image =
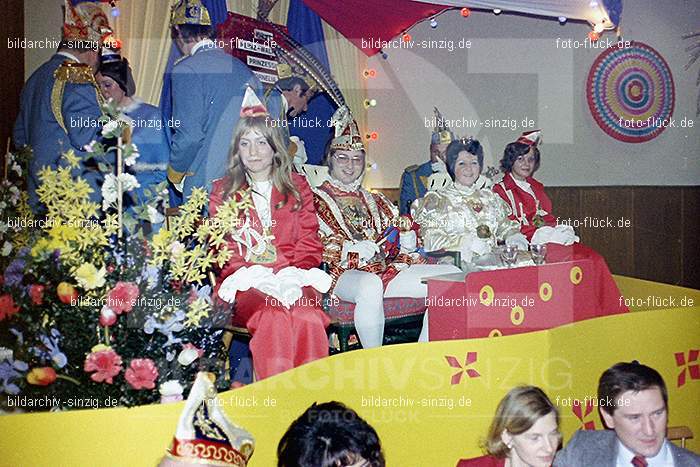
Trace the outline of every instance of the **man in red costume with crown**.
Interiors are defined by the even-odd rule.
[[[324,248],[323,259],[328,264],[335,283],[333,293],[341,299],[356,304],[354,312],[355,326],[363,348],[382,346],[383,341],[384,321],[383,299],[390,297],[425,297],[427,292],[426,286],[420,282],[423,277],[459,271],[455,266],[415,264],[424,262],[417,253],[411,253],[416,247],[415,232],[408,230],[399,234],[403,248],[393,248],[389,239],[403,223],[397,208],[382,193],[370,192],[360,186],[366,166],[365,151],[358,128],[347,107],[341,106],[331,119],[335,129],[335,137],[326,156],[329,173],[327,180],[314,189],[315,201]]]

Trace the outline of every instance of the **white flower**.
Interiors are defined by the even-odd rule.
[[[148,207],[147,205],[147,210],[149,218],[150,223],[153,224],[160,224],[164,222],[165,218],[155,207],[149,205]]]
[[[170,246],[171,255],[173,259],[177,258],[185,249],[185,245],[178,241],[174,241]]]
[[[103,200],[103,209],[105,210],[116,203],[118,196],[125,192],[130,191],[140,186],[136,178],[132,174],[122,173],[119,177],[122,187],[121,193],[118,193],[117,186],[117,177],[113,174],[107,174],[101,189]]]
[[[199,356],[197,349],[193,348],[184,348],[178,356],[178,363],[183,366],[187,366],[196,360]]]
[[[124,163],[125,165],[130,167],[134,165],[136,163],[136,159],[140,156],[140,154],[136,145],[135,144],[131,144],[132,148],[132,151],[130,155],[124,159]]]
[[[18,175],[18,176],[22,176],[22,170],[20,165],[13,161],[11,169],[15,171]]]
[[[107,136],[112,133],[119,127],[120,123],[118,120],[109,120],[103,127],[101,132],[102,136]]]
[[[19,200],[20,196],[20,192],[18,188],[16,186],[12,186],[8,189],[11,194],[10,200],[13,205],[16,205]]]
[[[166,396],[181,395],[184,389],[182,385],[176,380],[169,380],[159,385],[159,391],[162,396]]]
[[[0,252],[2,255],[3,256],[9,256],[12,250],[13,246],[10,242],[6,241],[5,241],[1,251]]]
[[[91,153],[94,152],[94,146],[97,142],[96,140],[92,140],[91,142],[86,145],[85,145],[83,149],[87,152]]]
[[[9,225],[5,222],[4,221],[0,221],[0,234],[3,234],[7,232],[9,227]]]
[[[9,349],[5,347],[0,347],[0,362],[1,362],[5,360],[12,361],[13,359],[13,350]]]

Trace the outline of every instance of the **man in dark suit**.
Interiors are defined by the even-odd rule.
[[[562,451],[557,454],[553,467],[693,467],[700,466],[700,456],[676,446],[665,438],[668,418],[668,395],[666,386],[660,374],[654,369],[634,361],[630,363],[618,363],[604,372],[599,381],[598,392],[599,409],[606,425],[611,430],[591,431],[578,431]]]
[[[441,172],[447,174],[447,170],[445,162],[447,145],[455,139],[454,134],[445,125],[444,120],[436,106],[434,109],[435,117],[435,128],[432,134],[430,146],[430,160],[420,165],[413,165],[406,168],[401,178],[401,186],[399,206],[400,214],[410,214],[411,210],[411,205],[415,200],[423,197],[428,190],[428,179],[432,174]]]
[[[228,54],[216,45],[213,40],[215,32],[209,13],[200,0],[179,0],[173,7],[171,15],[171,34],[177,46],[184,55],[174,66],[171,74],[174,132],[172,137],[168,179],[180,190],[186,200],[194,187],[202,187],[210,191],[212,181],[225,175],[228,165],[229,148],[233,131],[239,119],[239,114],[246,88],[250,86],[258,96],[262,94],[261,84],[244,63]]]

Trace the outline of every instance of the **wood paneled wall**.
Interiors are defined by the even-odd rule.
[[[623,187],[547,187],[546,191],[552,200],[555,214],[562,224],[570,220],[582,242],[594,248],[604,256],[612,273],[700,289],[700,186],[680,187],[669,186],[663,187],[627,186]],[[399,189],[379,189],[396,203],[399,195]]]
[[[12,135],[12,128],[19,109],[19,96],[24,83],[24,49],[8,48],[8,40],[24,37],[24,0],[0,0],[0,10],[2,14],[0,18],[0,62],[4,68],[0,80],[0,139],[2,146],[2,152],[3,162],[8,137]]]

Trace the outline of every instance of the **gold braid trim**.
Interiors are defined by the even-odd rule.
[[[55,82],[51,94],[51,106],[54,117],[63,130],[68,133],[63,117],[62,110],[62,106],[65,86],[66,82],[77,84],[91,84],[95,90],[97,102],[100,107],[104,104],[104,99],[97,86],[91,67],[86,64],[66,61],[54,71]]]

